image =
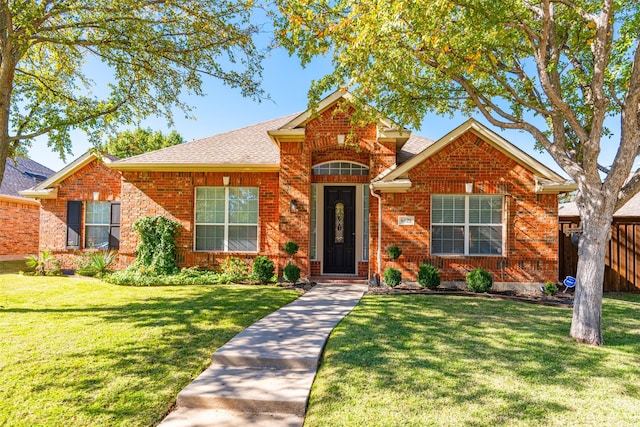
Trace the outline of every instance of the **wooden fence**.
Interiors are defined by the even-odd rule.
[[[605,263],[605,274],[603,288],[604,292],[640,292],[640,220],[635,219],[627,221],[617,218],[612,226],[612,236],[608,244]],[[577,247],[571,243],[571,237],[564,233],[570,228],[578,228],[579,222],[578,218],[560,219],[559,240],[559,277],[561,281],[567,275],[575,276],[578,258]]]

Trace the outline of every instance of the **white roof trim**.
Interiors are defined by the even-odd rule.
[[[106,165],[112,162],[112,160],[105,156],[101,157],[90,150],[85,153],[67,165],[62,169],[37,185],[30,189],[18,192],[22,195],[26,197],[44,199],[55,199],[57,196],[57,186],[63,181],[72,175],[78,170],[87,165],[96,159],[100,158]]]
[[[2,194],[0,194],[0,201],[2,201],[10,203],[23,204],[28,205],[39,206],[40,204],[37,200],[33,200],[29,198],[22,197]],[[22,195],[22,191],[29,191],[27,190],[23,190],[18,192]]]
[[[503,153],[513,159],[525,166],[535,174],[545,179],[556,182],[565,182],[564,178],[529,155],[524,152],[514,145],[472,118],[471,118],[404,163],[382,179],[386,180],[393,180],[406,174],[416,166],[445,147],[466,132],[470,131],[477,135]]]
[[[37,199],[57,199],[57,188],[41,189],[37,190],[33,188],[29,189],[20,191],[18,193],[25,197]]]
[[[280,168],[279,164],[218,164],[196,163],[122,163],[116,162],[106,165],[112,169],[122,171],[137,171],[160,172],[277,172]]]
[[[289,122],[280,127],[278,130],[284,130],[297,128],[304,124],[316,113],[321,113],[327,109],[342,98],[349,100],[353,96],[345,90],[341,89],[336,91],[320,101],[315,109],[308,109]]]
[[[536,194],[548,194],[569,193],[578,189],[576,182],[570,181],[556,182],[541,178],[535,177],[535,190]]]
[[[381,191],[383,193],[400,193],[407,192],[411,188],[412,182],[408,179],[397,179],[392,181],[375,181],[370,184],[372,189]]]

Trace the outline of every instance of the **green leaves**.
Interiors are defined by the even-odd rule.
[[[125,158],[183,143],[184,141],[181,135],[174,131],[166,135],[159,131],[153,131],[149,129],[138,128],[133,131],[129,130],[121,132],[110,138],[107,144],[103,147],[106,152],[121,158]]]
[[[152,217],[143,217],[135,221],[133,225],[133,229],[138,235],[139,239],[139,243],[136,249],[136,259],[131,269],[144,273],[148,273],[156,275],[168,275],[176,273],[179,271],[177,263],[177,249],[176,236],[179,234],[178,229],[180,225],[176,222],[163,216],[154,216]]]
[[[5,156],[36,136],[48,134],[51,149],[63,156],[69,152],[71,129],[84,130],[95,144],[106,135],[114,134],[120,124],[130,125],[147,116],[164,116],[170,124],[175,108],[188,113],[190,109],[180,98],[185,93],[202,95],[203,75],[219,79],[229,86],[240,90],[243,95],[258,99],[264,95],[260,86],[262,53],[252,41],[259,29],[250,22],[253,5],[252,0],[190,0],[180,1],[98,0],[75,2],[41,2],[14,0],[0,5],[0,26],[6,29],[0,33],[0,93],[4,94],[0,103],[0,164],[4,165]]]

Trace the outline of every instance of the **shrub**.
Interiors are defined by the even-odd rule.
[[[299,249],[299,245],[293,241],[289,241],[285,243],[284,249],[287,254],[291,257],[297,253]]]
[[[391,287],[395,287],[401,283],[401,272],[399,269],[393,268],[387,268],[384,272],[384,279],[386,284]]]
[[[426,287],[430,289],[436,289],[440,284],[440,275],[438,269],[434,266],[430,264],[423,264],[419,266],[418,278],[418,282],[422,287]]]
[[[550,296],[554,296],[557,292],[558,294],[558,288],[556,284],[550,281],[547,281],[545,285],[542,289],[545,295]]]
[[[133,229],[138,235],[140,239],[140,243],[136,249],[136,260],[132,267],[142,272],[148,272],[154,274],[176,274],[179,270],[177,263],[177,250],[176,237],[178,234],[179,223],[162,216],[154,216],[152,217],[143,217],[134,222]]]
[[[249,268],[246,262],[236,257],[229,257],[222,261],[220,265],[221,271],[226,275],[227,275],[230,281],[240,281],[245,280],[249,278]]]
[[[493,283],[493,278],[491,274],[486,270],[480,267],[479,267],[469,272],[466,276],[466,281],[469,290],[476,292],[486,292],[492,287]]]
[[[401,256],[402,252],[402,251],[399,247],[394,245],[387,248],[387,253],[392,260],[396,260],[397,259]]]
[[[252,273],[255,278],[261,283],[263,284],[267,283],[272,280],[274,273],[274,264],[272,260],[266,256],[257,256],[253,262]]]
[[[53,256],[50,250],[46,250],[37,255],[28,255],[25,262],[28,267],[34,270],[34,275],[46,275],[50,276],[63,274],[60,268],[60,261]]]
[[[299,280],[300,276],[300,268],[297,266],[291,263],[290,263],[284,267],[283,274],[284,277],[287,282],[294,284]]]

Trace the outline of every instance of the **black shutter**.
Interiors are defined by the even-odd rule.
[[[119,249],[120,239],[120,214],[121,208],[119,202],[115,202],[111,204],[110,230],[109,233],[109,249]]]
[[[82,201],[67,201],[67,248],[79,249],[80,245],[81,224],[82,208]]]

